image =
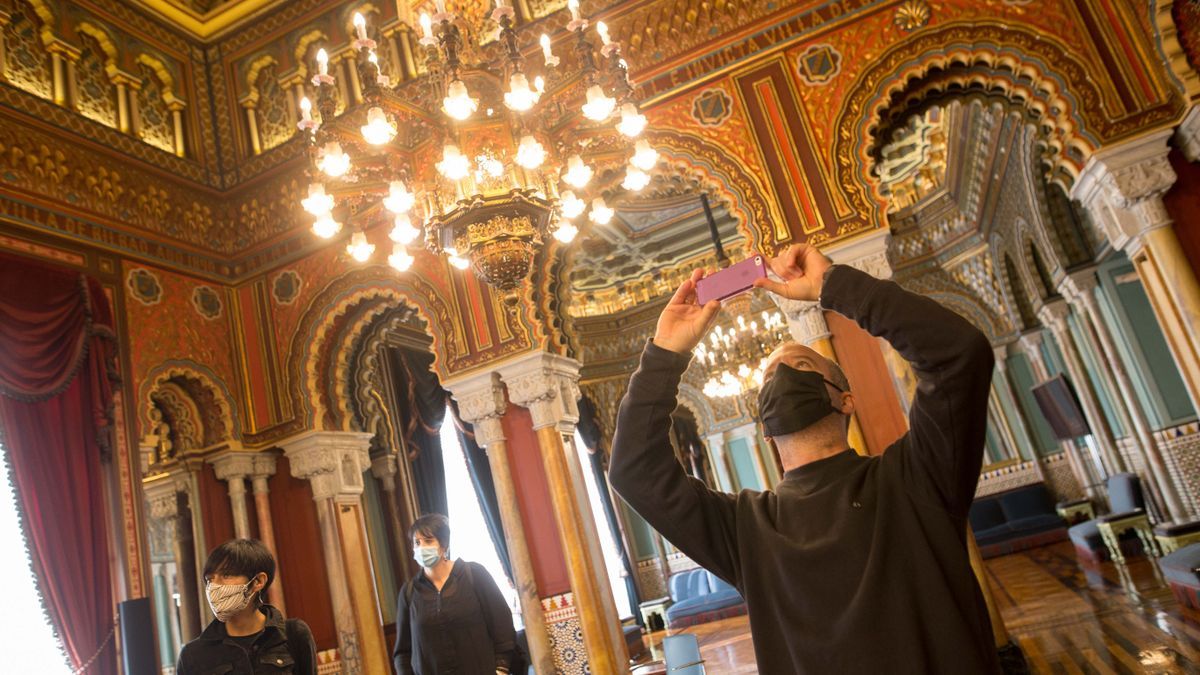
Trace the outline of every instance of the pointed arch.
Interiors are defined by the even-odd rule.
[[[190,360],[168,360],[151,369],[143,379],[138,390],[138,419],[141,426],[141,436],[147,435],[154,426],[153,411],[156,404],[155,397],[163,394],[165,385],[169,384],[185,391],[196,407],[203,426],[203,445],[208,446],[220,442],[242,439],[237,406],[227,384],[208,367]]]

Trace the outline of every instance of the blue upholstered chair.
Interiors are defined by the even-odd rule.
[[[705,671],[696,636],[689,633],[684,633],[665,637],[663,643],[664,657],[667,675],[702,675]]]
[[[1084,522],[1069,528],[1068,534],[1078,554],[1091,562],[1101,562],[1110,558],[1108,550],[1104,543],[1099,530],[1099,524],[1107,520],[1114,520],[1144,512],[1145,502],[1139,477],[1131,472],[1111,475],[1106,482],[1111,513]],[[1132,553],[1140,548],[1136,534],[1122,538],[1121,545],[1123,551],[1129,548]]]

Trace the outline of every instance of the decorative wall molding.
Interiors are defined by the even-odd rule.
[[[314,500],[328,499],[358,501],[364,489],[363,474],[371,465],[369,446],[372,435],[358,432],[338,432],[312,431],[299,434],[279,442],[278,446],[282,448],[289,461],[292,476],[310,482]]]

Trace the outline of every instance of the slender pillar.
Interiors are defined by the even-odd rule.
[[[993,384],[997,389],[1002,401],[1008,403],[1010,408],[1016,413],[1011,417],[1005,414],[1005,419],[1019,447],[1025,447],[1032,462],[1039,480],[1045,481],[1045,471],[1037,448],[1022,410],[1009,381],[1007,371],[1007,345],[994,348],[997,371],[996,375],[993,379]]]
[[[536,582],[531,555],[509,459],[506,440],[501,420],[507,408],[507,401],[497,374],[488,373],[467,380],[447,383],[446,387],[452,392],[459,404],[459,412],[463,420],[473,425],[476,443],[487,452],[500,510],[507,548],[514,575],[533,666],[538,673],[553,673],[555,668],[552,644]]]
[[[1103,231],[1114,249],[1125,251],[1137,270],[1168,345],[1183,378],[1194,408],[1200,411],[1200,283],[1183,251],[1162,197],[1178,178],[1168,160],[1170,129],[1145,135],[1094,153],[1072,189],[1071,196],[1080,202]]]
[[[400,586],[407,582],[412,576],[411,566],[404,563],[409,559],[408,526],[404,521],[412,521],[411,517],[402,519],[401,513],[407,513],[401,508],[402,503],[397,494],[396,476],[398,472],[398,456],[390,452],[371,459],[371,472],[379,480],[384,494],[385,514],[392,540],[392,554],[399,564]]]
[[[128,101],[126,82],[120,81],[116,83],[117,93],[118,115],[118,129],[122,132],[127,134],[130,130],[129,112]]]
[[[344,68],[347,73],[354,105],[363,103],[362,85],[359,76],[359,72],[357,58],[353,55],[348,55],[342,61]]]
[[[180,157],[184,157],[186,153],[185,139],[184,134],[182,111],[181,107],[171,107],[173,121],[173,125],[175,144],[175,154]]]
[[[66,75],[67,100],[66,105],[74,110],[78,110],[80,99],[78,89],[78,82],[76,61],[68,56],[65,60]]]
[[[258,155],[262,153],[261,142],[257,122],[256,110],[253,104],[248,102],[243,104],[247,117],[247,122],[253,154]]]
[[[513,403],[529,409],[539,441],[555,512],[555,519],[567,561],[568,575],[576,602],[592,673],[603,675],[627,671],[624,640],[607,576],[578,456],[574,449],[574,431],[578,418],[578,362],[550,354],[537,353],[501,368],[501,374]]]
[[[246,496],[246,478],[254,472],[254,453],[234,451],[217,456],[209,460],[218,479],[226,481],[230,500],[236,538],[250,538],[250,526]]]
[[[1084,489],[1087,496],[1091,499],[1097,499],[1101,497],[1098,487],[1098,480],[1092,476],[1089,461],[1081,457],[1078,449],[1072,441],[1060,440],[1060,445],[1077,480]],[[1027,332],[1021,336],[1020,341],[1022,349],[1028,358],[1034,373],[1035,381],[1044,382],[1049,379],[1049,371],[1041,348],[1043,337],[1042,329],[1036,329]]]
[[[764,490],[773,489],[773,484],[770,480],[769,472],[763,460],[758,443],[755,422],[735,429],[731,433],[734,438],[741,438],[746,441],[757,476]]]
[[[289,460],[292,476],[310,481],[317,510],[344,675],[387,673],[391,669],[388,649],[384,642],[381,615],[362,511],[363,473],[370,463],[368,452],[371,434],[355,432],[308,431],[279,443]]]
[[[401,69],[402,77],[405,81],[417,78],[417,62],[415,55],[413,33],[412,28],[405,23],[395,36],[401,64]]]
[[[162,522],[170,534],[172,553],[177,573],[174,585],[165,579],[161,607],[156,603],[157,620],[161,630],[164,623],[168,629],[166,633],[159,636],[160,640],[169,640],[172,647],[166,651],[173,653],[180,643],[200,634],[195,592],[183,586],[183,571],[195,563],[187,555],[181,535],[185,533],[179,516],[177,486],[169,475],[161,474],[143,482],[143,493],[149,507],[147,513],[150,519]],[[180,607],[177,617],[171,599],[172,591],[179,593]],[[183,622],[181,626],[176,626],[177,621]]]
[[[67,95],[66,91],[64,67],[62,55],[59,51],[51,51],[51,58],[53,85],[53,99],[56,104],[61,105],[67,105]]]
[[[1074,383],[1085,417],[1100,448],[1107,474],[1120,473],[1125,465],[1120,459],[1112,433],[1092,386],[1086,367],[1083,363],[1068,324],[1067,318],[1071,308],[1063,299],[1045,303],[1039,312],[1039,317],[1043,324],[1049,327],[1062,353],[1067,371]]]
[[[140,138],[142,130],[142,123],[140,109],[138,104],[137,91],[136,86],[131,84],[127,92],[129,112],[129,133]]]
[[[1152,432],[1148,418],[1131,380],[1127,366],[1115,343],[1112,333],[1099,307],[1095,294],[1098,284],[1093,271],[1068,275],[1059,289],[1065,297],[1078,308],[1082,324],[1088,337],[1098,343],[1092,351],[1103,356],[1107,368],[1102,370],[1104,375],[1114,380],[1120,403],[1114,406],[1121,411],[1123,423],[1128,425],[1137,441],[1137,448],[1142,455],[1171,518],[1189,518],[1193,515],[1183,502],[1168,469],[1158,440]]]
[[[727,459],[724,432],[709,435],[706,439],[711,462],[717,474],[718,486],[723,491],[732,492],[736,491],[736,484],[733,479],[733,475]]]
[[[286,607],[282,582],[282,566],[277,550],[270,507],[268,479],[276,473],[276,455],[265,452],[257,452],[253,459],[253,472],[249,475],[252,482],[256,516],[259,533],[259,538],[275,557],[277,562],[274,582],[268,590],[268,601],[286,615]]]

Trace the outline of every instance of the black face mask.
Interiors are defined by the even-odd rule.
[[[842,413],[833,404],[825,385],[829,384],[839,391],[844,391],[815,371],[798,370],[781,363],[772,376],[764,384],[758,394],[759,413],[766,435],[773,437],[783,436],[803,430],[832,413]]]

